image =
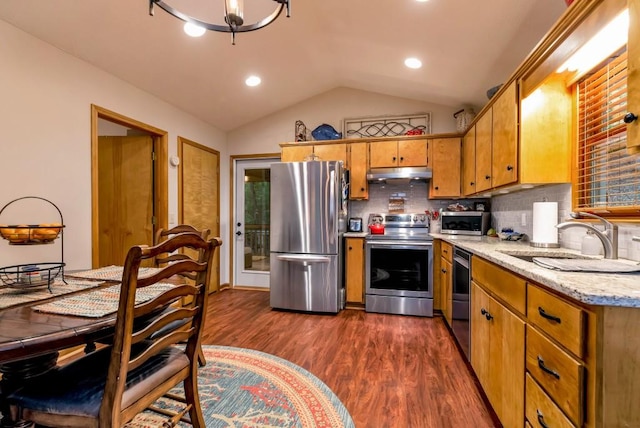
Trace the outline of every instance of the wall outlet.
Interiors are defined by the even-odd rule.
[[[526,217],[526,213],[522,213],[521,216],[521,226],[526,226],[527,224]]]
[[[168,220],[170,224],[175,224],[176,222],[176,214],[174,213],[169,213],[169,217]]]

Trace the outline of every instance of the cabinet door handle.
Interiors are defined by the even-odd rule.
[[[447,271],[446,269],[442,268],[441,267],[441,272],[444,273],[448,272]]]
[[[508,171],[512,171],[513,170],[513,166],[509,165],[508,164],[506,168]]]
[[[542,413],[537,409],[536,409],[538,424],[543,428],[549,428],[547,424],[544,421],[544,417]]]
[[[393,157],[393,161],[395,162],[397,158],[395,157]]]
[[[470,186],[474,186],[476,184],[474,182],[470,182]]]
[[[541,356],[537,355],[538,364],[539,368],[545,372],[546,373],[556,378],[556,379],[560,379],[560,377],[559,373],[549,368],[545,365],[544,361]]]
[[[437,186],[435,186],[434,189],[437,190],[440,188]]]
[[[365,191],[365,190],[362,186],[360,190],[363,192]]]
[[[404,159],[403,157],[400,157],[400,158],[401,163]]]
[[[483,308],[481,308],[481,314],[484,315],[486,319],[490,321],[493,317],[488,311]]]
[[[490,175],[486,175],[485,178],[485,179],[489,180],[490,179]]]
[[[349,250],[352,250],[352,248],[353,247],[349,246]]]
[[[538,311],[541,316],[546,319],[559,323],[561,323],[561,319],[560,318],[553,315],[551,315],[545,312],[545,311],[542,307],[538,307]]]
[[[635,114],[631,112],[629,112],[624,116],[623,121],[628,124],[629,124],[638,119],[638,116]]]

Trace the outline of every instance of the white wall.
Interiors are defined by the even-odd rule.
[[[337,88],[316,96],[232,131],[228,136],[230,154],[251,154],[280,152],[279,143],[294,142],[295,121],[302,120],[310,131],[324,123],[332,125],[337,131],[342,132],[342,120],[348,118],[391,116],[428,112],[432,113],[432,133],[456,132],[455,120],[452,115],[459,109],[441,105],[428,103],[348,88]]]
[[[200,120],[131,85],[31,36],[0,20],[0,92],[2,99],[0,106],[0,207],[19,196],[34,195],[44,197],[58,205],[64,215],[65,229],[65,260],[70,270],[91,267],[91,198],[90,105],[94,104],[167,131],[169,135],[169,155],[177,154],[177,137],[181,136],[221,151],[221,233],[224,239],[228,234],[228,214],[229,165],[225,134]],[[53,245],[22,247],[0,242],[0,266],[25,263],[55,261],[59,256],[59,240]],[[177,168],[169,168],[169,211],[177,215]],[[223,246],[221,253],[221,282],[228,282],[228,246]],[[38,222],[57,222],[48,211],[44,212]],[[10,223],[2,218],[0,214],[0,223]]]

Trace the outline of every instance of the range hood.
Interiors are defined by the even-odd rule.
[[[432,178],[432,169],[425,167],[399,167],[397,168],[380,168],[370,169],[367,174],[367,181],[372,182],[397,180],[408,181],[412,180],[425,181]]]

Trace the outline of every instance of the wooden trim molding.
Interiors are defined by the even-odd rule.
[[[155,228],[168,228],[168,132],[96,105],[91,104],[91,183],[92,201],[91,205],[92,217],[92,267],[97,268],[99,261],[99,224],[98,219],[99,207],[98,184],[98,120],[102,119],[130,128],[145,132],[152,136],[154,143],[155,160],[154,185],[155,189],[154,196],[156,223]]]

